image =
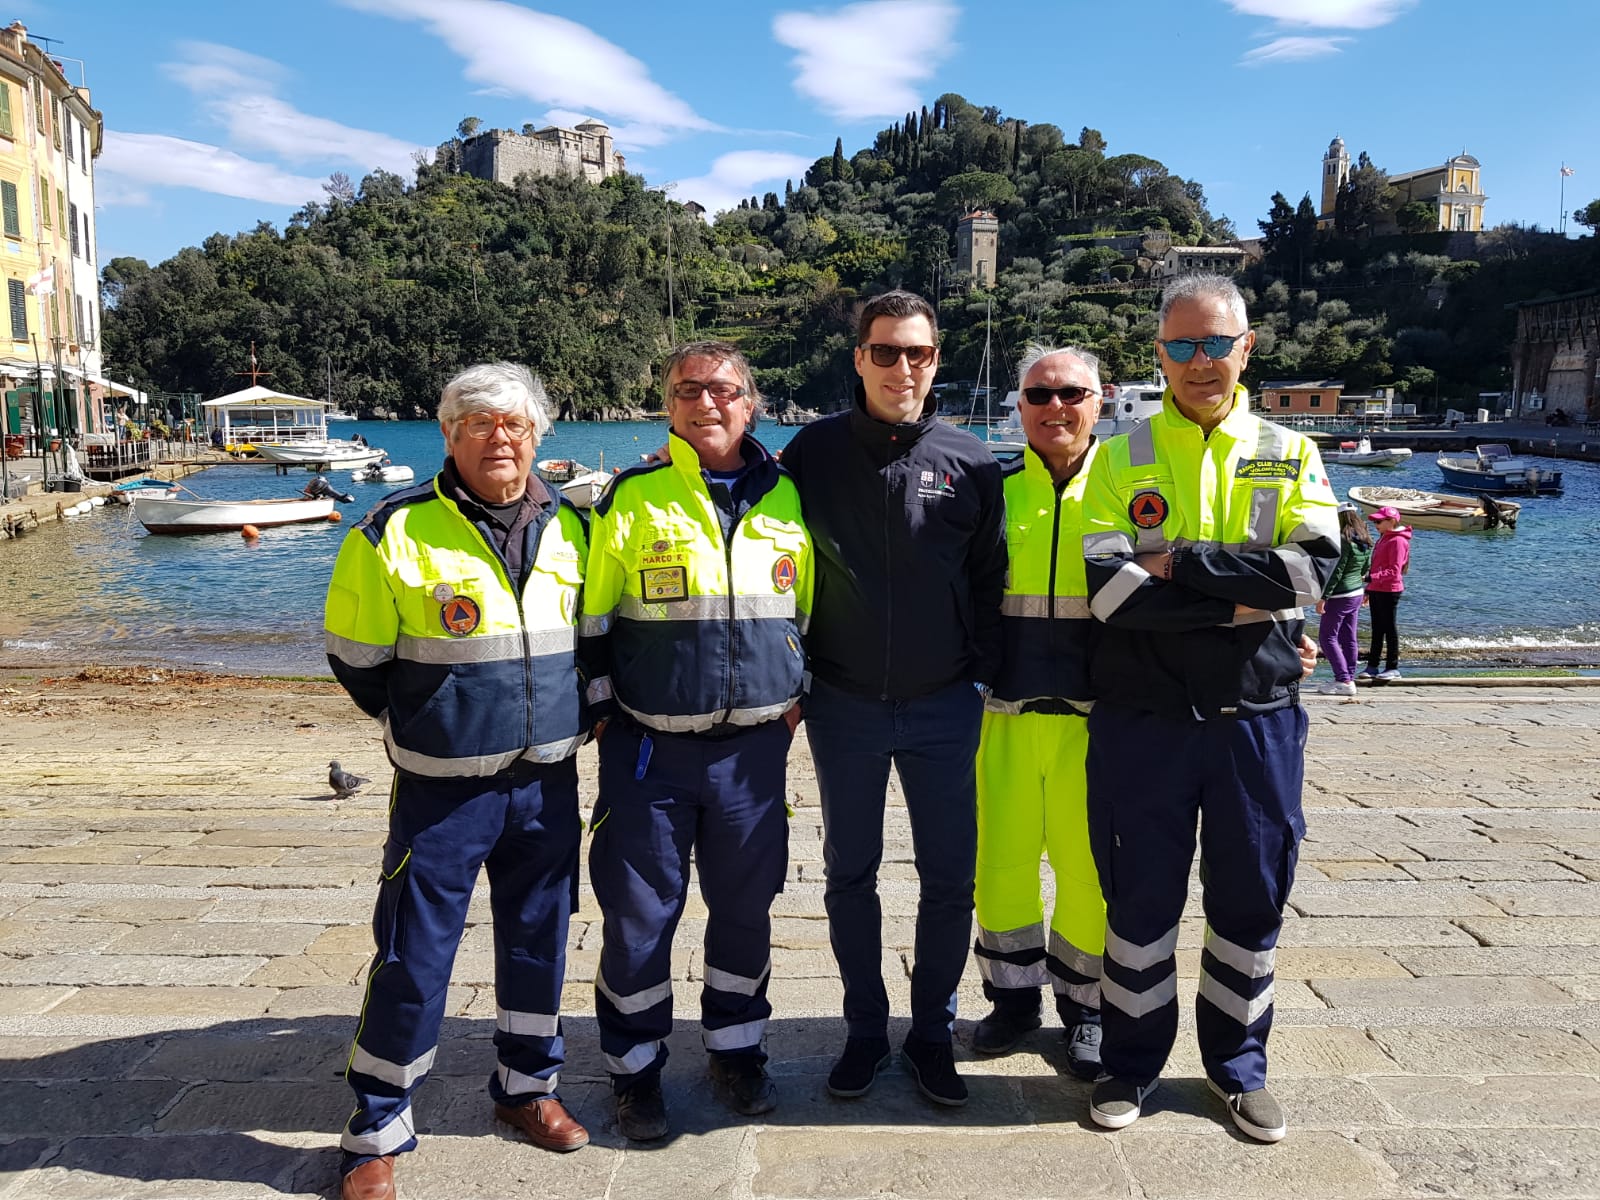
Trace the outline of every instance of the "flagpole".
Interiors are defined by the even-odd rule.
[[[1568,169],[1563,161],[1559,174],[1560,182],[1560,232],[1564,237],[1566,226],[1566,214],[1564,198],[1564,187]]]

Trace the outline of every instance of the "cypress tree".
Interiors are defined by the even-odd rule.
[[[836,138],[836,144],[834,149],[831,167],[831,178],[836,181],[844,179],[844,157],[842,149],[842,138]]]
[[[793,186],[792,179],[786,179],[784,195],[784,202],[786,207],[793,197]]]
[[[1011,157],[1011,170],[1014,175],[1020,167],[1022,135],[1022,123],[1019,119],[1015,124],[1015,133]]]

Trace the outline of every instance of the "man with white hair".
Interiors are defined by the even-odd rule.
[[[1253,415],[1240,379],[1254,343],[1242,297],[1231,280],[1191,275],[1168,286],[1160,311],[1157,350],[1168,381],[1161,412],[1099,450],[1084,491],[1084,551],[1091,609],[1102,624],[1090,664],[1094,695],[1087,765],[1089,832],[1108,911],[1102,985],[1104,1074],[1094,1090],[1090,1115],[1102,1128],[1122,1128],[1139,1117],[1174,1044],[1178,1022],[1175,955],[1198,822],[1205,928],[1196,1023],[1204,1072],[1238,1128],[1253,1139],[1272,1143],[1285,1136],[1285,1117],[1266,1085],[1275,949],[1304,829],[1301,802],[1307,717],[1299,703],[1305,606],[1318,600],[1341,554],[1335,500],[1313,441]]]
[[[545,1149],[569,1152],[589,1138],[555,1093],[565,1050],[558,1011],[581,836],[575,756],[587,733],[576,662],[576,623],[587,546],[577,510],[530,473],[538,441],[551,424],[543,387],[524,367],[496,362],[467,368],[445,385],[438,414],[449,457],[434,480],[388,495],[345,537],[326,601],[327,652],[333,672],[358,706],[383,724],[386,751],[396,770],[374,927],[377,950],[368,975],[366,1000],[346,1073],[358,1104],[343,1133],[342,1200],[382,1200],[394,1196],[393,1157],[417,1146],[410,1100],[433,1064],[451,970],[479,869],[487,866],[495,943],[498,1069],[487,1081],[496,1114]]]

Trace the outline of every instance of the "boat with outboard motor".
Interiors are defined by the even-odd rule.
[[[1398,512],[1403,523],[1418,529],[1463,532],[1501,528],[1514,530],[1520,513],[1520,505],[1510,500],[1499,500],[1487,495],[1467,497],[1386,486],[1360,486],[1349,488],[1348,497],[1369,516],[1381,507],[1391,507]]]
[[[237,531],[251,525],[258,529],[288,524],[330,521],[336,500],[331,496],[312,498],[237,500],[209,500],[198,497],[155,497],[135,494],[131,501],[136,518],[151,534],[186,534]]]
[[[1484,443],[1477,446],[1473,458],[1440,454],[1436,461],[1446,483],[1451,486],[1477,492],[1535,495],[1560,492],[1563,487],[1561,470],[1537,465],[1526,458],[1512,454],[1507,444]]]
[[[1337,449],[1324,451],[1322,457],[1324,462],[1352,466],[1397,466],[1409,460],[1414,451],[1403,447],[1374,449],[1369,438],[1364,436],[1357,441],[1341,441]]]

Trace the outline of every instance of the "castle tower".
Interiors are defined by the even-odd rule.
[[[1343,140],[1336,135],[1332,141],[1323,159],[1323,167],[1320,216],[1332,217],[1335,209],[1337,194],[1348,178],[1350,171],[1350,159]]]
[[[986,211],[976,210],[961,218],[956,230],[957,244],[956,270],[970,276],[976,285],[986,287],[993,285],[997,271],[998,218]]]

